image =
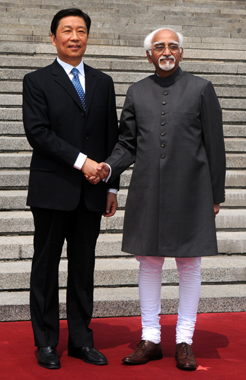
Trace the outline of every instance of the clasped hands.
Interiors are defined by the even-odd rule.
[[[92,160],[87,157],[81,169],[84,174],[86,179],[92,184],[96,184],[108,176],[109,172],[109,167],[105,162],[99,163],[95,162],[97,161]]]

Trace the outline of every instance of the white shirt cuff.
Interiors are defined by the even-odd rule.
[[[103,179],[104,182],[108,182],[109,178],[110,179],[112,172],[112,170],[109,164],[105,163],[108,165],[109,169],[109,173],[107,177]],[[108,191],[109,192],[113,193],[117,195],[118,194],[118,190],[117,189],[109,188]]]
[[[81,170],[81,169],[84,164],[87,157],[88,156],[82,153],[79,153],[79,154],[73,166],[75,168],[79,170]]]
[[[109,172],[108,176],[103,179],[103,180],[105,183],[108,182],[109,178],[110,179],[112,172],[112,170],[109,164],[106,163],[109,168]]]
[[[108,189],[108,193],[109,192],[113,193],[117,195],[118,194],[118,190],[116,189]]]

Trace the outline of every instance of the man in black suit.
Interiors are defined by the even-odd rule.
[[[67,9],[59,11],[54,17],[51,26],[51,43],[57,48],[58,57],[53,64],[25,76],[23,88],[23,117],[26,136],[33,149],[30,172],[28,197],[27,202],[33,214],[35,227],[34,240],[34,254],[32,266],[30,292],[30,301],[31,317],[37,351],[38,364],[46,368],[60,368],[60,362],[56,349],[59,338],[58,269],[63,243],[66,238],[67,244],[68,270],[67,291],[67,316],[69,333],[68,348],[68,355],[81,359],[88,363],[100,365],[107,364],[107,358],[94,348],[93,333],[89,327],[93,309],[93,281],[96,241],[99,234],[101,215],[109,217],[115,213],[117,205],[116,195],[119,184],[118,178],[109,187],[103,180],[97,187],[86,181],[85,176],[98,176],[102,179],[107,175],[105,170],[97,170],[97,163],[105,160],[110,155],[118,136],[118,131],[113,81],[109,76],[84,64],[82,58],[85,52],[91,23],[90,17],[78,9]]]

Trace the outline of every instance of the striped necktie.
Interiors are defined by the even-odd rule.
[[[83,107],[86,112],[85,94],[82,86],[80,82],[78,73],[79,73],[78,69],[77,68],[73,68],[71,71],[71,72],[74,76],[72,80],[72,82],[78,94]]]

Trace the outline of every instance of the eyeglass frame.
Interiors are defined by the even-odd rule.
[[[167,46],[163,44],[162,46],[159,42],[157,46],[157,43],[156,46],[153,47],[153,50],[158,53],[164,53],[167,48],[170,52],[174,53],[178,51],[180,49],[181,52],[181,48],[179,44],[173,43],[169,43],[171,44]],[[161,50],[157,50],[158,48],[160,49],[161,47]]]

